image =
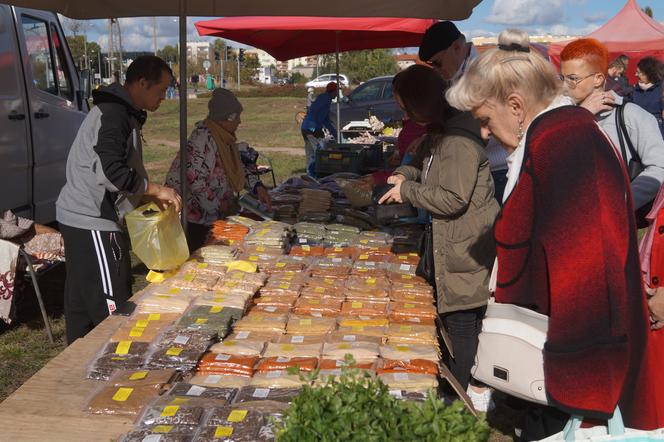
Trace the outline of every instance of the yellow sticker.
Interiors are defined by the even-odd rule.
[[[212,301],[217,302],[224,302],[226,298],[224,297],[216,297],[212,299],[214,300]]]
[[[141,327],[136,327],[132,328],[129,334],[130,337],[141,337],[145,330],[145,328]]]
[[[290,285],[288,284],[280,284],[279,287],[281,289],[286,290],[290,288]]]
[[[223,309],[223,307],[221,306],[214,306],[212,307],[211,307],[209,312],[212,313],[218,313],[222,311]]]
[[[186,403],[189,402],[189,398],[177,397],[171,401],[170,404],[173,405],[181,405]]]
[[[404,303],[404,308],[409,309],[415,308],[415,305],[411,303],[406,303],[405,305]]]
[[[310,251],[311,249],[311,247],[307,245],[303,245],[302,248],[302,250],[306,251]]]
[[[227,419],[228,422],[233,422],[235,423],[244,421],[248,413],[248,410],[247,410],[240,409],[231,411]]]
[[[134,380],[141,380],[146,378],[148,374],[148,372],[146,371],[139,371],[130,375],[129,379],[133,381]]]
[[[299,321],[299,325],[302,326],[311,326],[312,324],[312,320],[310,319],[302,319]]]
[[[249,261],[258,261],[258,256],[255,256],[253,255],[248,257]]]
[[[156,314],[152,313],[154,314],[149,314],[148,319],[148,321],[156,321],[160,320],[161,316],[160,314]]]
[[[282,344],[280,348],[284,351],[291,351],[295,350],[295,346],[291,344]]]
[[[227,426],[217,426],[214,434],[214,438],[218,438],[227,437],[231,436],[233,433],[233,427]]]
[[[361,244],[368,244],[369,242],[369,240],[364,239],[359,241]]]
[[[414,295],[405,295],[404,297],[407,299],[412,300],[416,299],[416,296]]]
[[[409,346],[407,345],[397,345],[396,348],[396,350],[401,352],[405,352],[409,351]]]
[[[123,387],[118,389],[114,395],[113,394],[112,400],[119,402],[123,402],[127,400],[132,393],[134,389],[130,388]]]
[[[169,406],[165,406],[161,414],[161,417],[173,417],[178,411],[180,407],[177,405],[167,405]]]
[[[366,281],[368,285],[375,285],[376,283],[376,278],[368,278]]]
[[[352,302],[352,308],[363,308],[363,303],[361,302]]]
[[[181,289],[179,288],[171,288],[170,290],[169,288],[168,294],[176,295],[180,293],[181,291]]]
[[[291,281],[294,277],[294,275],[292,274],[288,274],[290,275],[285,275],[280,278],[283,280]]]
[[[320,304],[320,300],[316,299],[311,299],[307,301],[309,303],[307,304],[314,305],[318,305]]]
[[[231,278],[235,280],[243,280],[244,278],[244,276],[242,272],[239,272],[232,274]]]
[[[408,257],[404,255],[400,255],[399,254],[398,259],[403,260],[407,260],[408,258]]]
[[[285,262],[278,262],[277,264],[276,262],[276,267],[279,268],[283,268],[287,265],[286,264]]]
[[[414,288],[414,284],[406,284],[402,287],[407,288]]]
[[[352,347],[352,345],[347,343],[341,343],[343,344],[339,344],[338,347],[340,349],[351,349]]]
[[[131,341],[120,341],[117,346],[115,350],[115,354],[121,355],[125,355],[128,354],[132,343]]]
[[[167,350],[166,355],[171,356],[179,356],[183,350],[182,348],[172,347]]]
[[[264,252],[266,250],[265,247],[261,246],[257,246],[259,247],[256,247],[256,251],[260,252]]]
[[[324,281],[325,283],[330,285],[334,284],[334,280],[330,278],[325,278]]]
[[[236,344],[236,342],[232,341],[227,341],[222,343],[224,344],[223,345],[228,347],[235,346]]]
[[[139,327],[144,328],[148,326],[149,320],[138,320],[135,325],[135,327]]]
[[[197,318],[195,322],[196,324],[201,325],[205,324],[209,321],[208,320],[207,318]]]
[[[354,331],[364,331],[364,326],[351,326],[351,329]]]
[[[317,287],[313,290],[317,293],[323,293],[325,292],[325,288],[321,287]]]
[[[360,268],[360,269],[355,270],[360,273],[364,273],[368,272],[368,269],[364,268]]]
[[[369,259],[369,255],[363,254],[364,255],[360,255],[359,258],[361,260],[367,260]]]
[[[343,252],[344,250],[343,248],[339,247],[335,247],[334,250],[336,252]]]
[[[153,433],[162,434],[166,434],[170,432],[173,428],[173,426],[171,425],[158,425],[154,427],[153,427],[152,431]]]
[[[225,284],[226,287],[233,288],[237,287],[237,286],[239,282],[238,280],[234,280],[232,281],[227,281]]]
[[[400,332],[411,332],[412,330],[412,326],[401,325],[400,328]]]
[[[197,268],[200,269],[207,269],[209,265],[208,263],[199,263],[198,265],[197,263]]]
[[[195,274],[190,272],[185,274],[183,279],[186,281],[191,282],[192,282],[195,276]]]
[[[410,280],[414,278],[410,275],[402,275],[401,277],[403,278],[401,279]]]

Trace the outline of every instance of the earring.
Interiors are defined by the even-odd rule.
[[[523,126],[523,120],[519,122],[519,126],[517,134],[517,137],[520,142],[524,135]]]

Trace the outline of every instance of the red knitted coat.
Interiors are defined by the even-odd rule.
[[[644,362],[649,326],[646,301],[641,282],[635,224],[627,177],[613,147],[595,122],[592,114],[580,107],[565,106],[548,112],[535,119],[528,130],[524,158],[517,186],[507,200],[495,226],[498,262],[496,301],[528,307],[551,317],[544,352],[545,386],[552,405],[568,413],[603,419],[610,417],[618,403],[627,425],[633,428],[655,429],[658,424],[648,392],[653,380]]]

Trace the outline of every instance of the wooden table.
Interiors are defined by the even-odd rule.
[[[68,441],[115,441],[120,436],[133,428],[133,418],[89,414],[82,411],[95,390],[103,382],[85,379],[86,371],[90,361],[126,318],[122,317],[109,317],[84,338],[78,340],[52,360],[3,402],[0,405],[0,441],[22,442],[27,441]]]

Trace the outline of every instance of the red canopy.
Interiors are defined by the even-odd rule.
[[[634,74],[638,61],[645,56],[653,56],[664,61],[664,26],[651,18],[642,11],[635,0],[628,0],[626,4],[618,14],[601,27],[586,37],[594,38],[606,45],[610,55],[610,61],[623,53],[631,58],[628,70],[629,79],[634,80]],[[549,47],[548,54],[554,64],[559,67],[560,61],[560,54],[568,42],[553,43]]]
[[[337,48],[342,51],[382,48],[389,48],[419,46],[423,33],[437,20],[423,19],[379,18],[297,17],[282,17],[255,16],[251,17],[227,17],[194,23],[201,36],[216,36],[232,40],[264,50],[280,61],[306,56],[336,52]]]

